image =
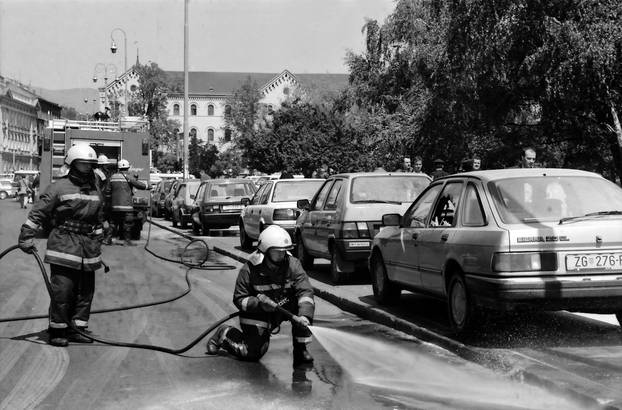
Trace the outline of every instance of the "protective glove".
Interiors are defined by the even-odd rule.
[[[33,239],[20,239],[18,243],[19,248],[24,252],[28,254],[32,253],[37,250],[36,249]]]
[[[311,324],[310,319],[305,316],[293,316],[292,320],[297,324],[301,326],[306,327],[310,326]]]
[[[103,221],[102,226],[104,231],[108,230],[110,226],[109,222],[107,221]]]
[[[263,294],[258,294],[257,297],[260,303],[261,308],[265,311],[268,312],[273,312],[275,309],[277,305],[274,301],[267,296]]]

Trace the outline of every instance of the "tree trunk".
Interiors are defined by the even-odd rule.
[[[615,163],[615,167],[620,181],[622,181],[622,127],[613,101],[610,100],[610,109],[614,126],[612,131],[615,132],[617,144],[616,148],[617,148],[613,154],[613,158]]]

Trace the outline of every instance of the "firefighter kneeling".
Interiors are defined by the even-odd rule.
[[[292,322],[293,351],[294,365],[313,363],[313,359],[307,350],[307,344],[311,342],[311,333],[307,326],[311,324],[314,312],[313,290],[308,277],[300,262],[288,252],[293,246],[289,234],[283,229],[277,226],[269,226],[259,235],[258,251],[251,255],[248,262],[239,270],[233,297],[233,302],[240,311],[240,322],[241,330],[230,326],[221,326],[207,343],[207,353],[213,355],[218,354],[220,347],[239,359],[250,361],[258,361],[268,350],[271,333],[287,318],[274,309],[275,303],[299,317],[303,325]]]

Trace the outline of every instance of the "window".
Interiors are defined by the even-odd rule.
[[[192,104],[190,108],[190,115],[195,116],[197,115],[197,108],[196,104]]]
[[[196,137],[197,133],[197,130],[195,128],[191,128],[189,132],[189,137]]]
[[[225,115],[230,115],[231,113],[231,107],[230,105],[226,105],[225,108]]]
[[[213,142],[214,140],[214,130],[210,128],[207,132],[208,138],[208,142]]]
[[[272,188],[273,183],[270,182],[265,184],[266,189],[264,190],[262,195],[259,201],[260,204],[267,204]]]
[[[133,84],[133,85],[130,86],[130,91],[133,92],[137,92],[135,91],[139,88],[137,86]]]
[[[197,192],[195,203],[199,203],[202,202],[206,186],[208,185],[206,184],[201,184]]]
[[[207,108],[208,117],[209,116],[213,116],[214,114],[214,105],[210,104],[209,104]]]
[[[408,227],[424,227],[431,208],[440,190],[442,185],[438,183],[438,185],[433,186],[425,192],[419,200],[415,202],[411,208],[406,212],[404,220],[404,225]]]
[[[289,87],[284,87],[283,90],[283,94],[285,95],[289,95],[290,91]]]
[[[226,128],[225,131],[224,141],[226,142],[230,142],[231,140],[231,130],[228,128]]]
[[[333,210],[337,208],[337,200],[343,184],[343,180],[336,180],[327,198],[325,205],[325,209]]]
[[[274,109],[272,105],[270,104],[269,103],[267,107],[268,113],[268,114],[272,115],[274,113]]]
[[[463,226],[485,226],[486,222],[483,211],[481,207],[481,203],[476,187],[472,184],[468,184],[466,191],[464,205]]]
[[[455,226],[455,213],[458,208],[460,196],[462,191],[463,182],[448,182],[445,186],[437,202],[430,221],[429,223],[431,227],[442,227]]]
[[[174,104],[173,107],[173,115],[179,116],[180,114],[180,105],[178,104]]]
[[[266,189],[267,189],[267,184],[263,184],[255,194],[251,202],[251,204],[256,205],[260,203],[261,198],[264,194]]]
[[[315,202],[310,209],[315,210],[319,210],[323,208],[329,189],[332,185],[333,184],[333,180],[328,180],[321,189],[316,198]]]

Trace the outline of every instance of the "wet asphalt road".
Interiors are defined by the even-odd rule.
[[[88,408],[184,408],[322,409],[429,408],[508,408],[567,407],[567,400],[508,378],[508,369],[498,374],[464,360],[449,352],[395,330],[359,319],[318,298],[316,310],[316,326],[343,331],[322,343],[314,342],[310,349],[315,358],[314,367],[305,369],[292,367],[290,326],[286,323],[272,340],[270,350],[259,363],[244,363],[225,356],[205,357],[205,340],[181,356],[146,350],[100,345],[71,345],[66,349],[47,346],[47,319],[0,323],[0,409],[39,408],[83,409]],[[190,271],[192,291],[180,300],[159,306],[92,315],[89,328],[97,335],[108,339],[178,348],[186,345],[216,320],[234,311],[231,294],[239,263],[211,252],[209,262],[234,264],[234,270]],[[178,264],[162,261],[146,253],[142,246],[132,248],[113,246],[104,248],[104,256],[112,271],[107,274],[98,271],[94,309],[109,308],[158,300],[179,294],[186,288],[185,269]],[[41,277],[30,256],[14,251],[0,262],[0,309],[2,318],[46,313],[49,301]],[[15,201],[0,201],[0,251],[16,243],[19,227],[27,216]],[[175,258],[189,241],[167,231],[153,229],[149,247],[157,254]],[[595,329],[612,355],[618,348],[608,327],[602,326]],[[404,314],[419,305],[407,298],[403,307]],[[363,335],[362,344],[356,345],[352,335]],[[321,279],[323,274],[321,266],[311,274]],[[462,387],[451,394],[447,390],[457,383]],[[443,326],[433,313],[429,320]],[[44,241],[40,241],[39,248],[44,250]]]

